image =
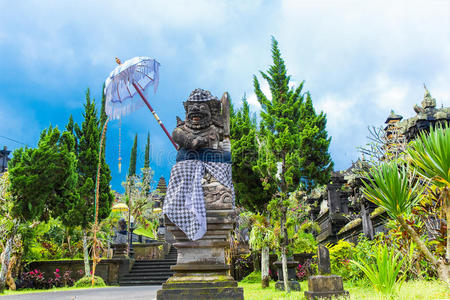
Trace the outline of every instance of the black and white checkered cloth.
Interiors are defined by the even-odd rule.
[[[185,233],[188,238],[192,240],[196,240],[202,238],[207,229],[205,202],[201,183],[206,171],[218,181],[225,186],[233,190],[233,204],[234,202],[234,192],[232,183],[231,168],[231,164],[227,163],[205,162],[198,160],[185,160],[176,163],[172,168],[170,179],[164,203],[163,211],[166,216]]]

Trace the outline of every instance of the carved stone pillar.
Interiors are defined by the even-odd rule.
[[[174,235],[176,241],[173,245],[178,251],[177,265],[170,267],[175,272],[157,293],[157,299],[243,299],[243,289],[238,287],[236,282],[229,274],[229,266],[226,262],[225,253],[225,248],[229,247],[228,237],[235,222],[235,214],[232,201],[232,190],[222,185],[210,175],[206,174],[202,182],[205,202],[207,222],[207,232],[200,240],[190,241],[182,231],[166,218],[166,229]]]

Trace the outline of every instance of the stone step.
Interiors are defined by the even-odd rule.
[[[170,272],[170,266],[166,267],[150,268],[141,268],[137,269],[133,268],[130,272],[130,274],[137,273],[153,273],[166,272]]]
[[[170,267],[177,264],[171,264],[169,265],[160,265],[148,266],[134,267],[129,271],[131,272],[135,272],[133,271],[140,272],[146,272],[155,271],[162,270],[160,271],[166,270],[170,270]]]
[[[141,281],[132,280],[128,281],[122,281],[118,284],[121,286],[130,286],[147,285],[162,285],[167,280],[152,280],[144,281],[146,280]]]
[[[166,259],[168,260],[163,260],[144,262],[135,262],[135,265],[134,263],[133,267],[138,266],[159,265],[157,264],[164,265],[176,264],[177,260],[175,259]]]
[[[173,261],[170,259],[156,259],[152,260],[139,260],[135,261],[135,265],[138,264],[144,264],[149,263],[162,262]]]
[[[166,275],[154,275],[138,276],[140,277],[136,276],[125,275],[120,281],[120,282],[129,281],[140,281],[159,280],[167,280],[171,275],[172,274],[168,274]]]

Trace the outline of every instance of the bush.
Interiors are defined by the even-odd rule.
[[[372,262],[375,251],[376,243],[367,239],[362,233],[359,237],[357,245],[340,239],[337,244],[333,246],[328,246],[330,253],[331,273],[342,276],[344,280],[355,282],[359,281],[360,279],[364,277],[363,271],[349,261],[351,260]]]
[[[90,276],[87,276],[83,277],[76,282],[75,281],[74,287],[80,288],[83,287],[92,287],[92,280],[91,282],[92,277]],[[94,286],[98,287],[102,287],[106,286],[105,282],[104,281],[101,277],[97,276],[95,276],[94,281]]]
[[[299,231],[294,236],[291,247],[292,247],[294,253],[315,253],[317,250],[317,242],[313,235],[310,233]]]
[[[56,268],[52,276],[46,276],[46,274],[37,269],[27,272],[22,273],[19,277],[17,281],[17,288],[49,289],[55,287],[72,286],[74,281],[72,277],[71,278],[72,273],[70,270],[66,271],[61,275],[60,273],[60,269]]]
[[[260,283],[261,281],[261,272],[259,271],[253,271],[253,272],[249,274],[249,275],[242,279],[241,283]]]
[[[299,264],[296,269],[296,276],[299,281],[302,281],[308,279],[308,277],[312,276],[317,274],[317,264],[316,259],[308,259],[302,264],[304,265]]]
[[[235,271],[237,278],[243,278],[245,277],[252,272],[254,268],[253,261],[253,257],[250,253],[245,255],[238,255],[238,256],[234,258],[234,263],[233,263]]]

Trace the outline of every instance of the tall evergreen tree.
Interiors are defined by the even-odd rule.
[[[242,107],[236,111],[231,106],[231,126],[230,134],[232,146],[232,155],[233,159],[232,170],[233,182],[236,195],[236,203],[254,213],[260,214],[254,219],[262,221],[253,223],[251,235],[254,235],[257,230],[260,234],[258,237],[258,246],[252,245],[253,250],[261,250],[261,275],[263,287],[267,287],[269,278],[269,250],[267,236],[263,231],[269,228],[258,227],[258,224],[264,224],[268,222],[266,207],[275,191],[265,191],[260,178],[260,174],[255,169],[258,155],[257,122],[255,116],[251,117],[250,112],[250,107],[245,96],[242,100]]]
[[[232,146],[232,155],[233,159],[232,170],[233,181],[236,195],[236,203],[255,213],[263,213],[267,205],[271,198],[271,194],[264,190],[258,173],[253,170],[256,165],[256,159],[258,155],[258,146],[256,133],[257,131],[257,122],[255,116],[251,117],[250,112],[250,107],[245,96],[242,100],[242,107],[236,111],[231,107],[231,122],[230,134]]]
[[[306,190],[310,191],[311,189],[320,184],[324,184],[328,183],[330,174],[333,169],[333,163],[330,155],[328,151],[331,140],[328,136],[326,129],[326,115],[322,112],[317,115],[314,109],[310,93],[306,92],[306,99],[302,108],[300,120],[302,137],[300,147],[302,160],[302,171],[301,180]]]
[[[67,132],[61,134],[58,128],[54,128],[50,127],[42,132],[37,148],[22,148],[18,149],[14,152],[13,157],[9,163],[9,176],[11,184],[11,192],[15,200],[12,210],[12,215],[21,221],[48,220],[51,216],[56,217],[60,215],[62,211],[77,201],[79,196],[76,189],[77,182],[76,163],[76,157],[72,150],[74,142],[73,137]]]
[[[144,164],[144,168],[149,168],[150,164],[150,155],[149,157],[150,151],[150,135],[148,132],[146,146],[145,151]]]
[[[80,127],[76,123],[74,127],[78,146],[77,152],[78,162],[78,189],[80,196],[80,200],[74,212],[71,221],[74,224],[81,226],[84,231],[83,241],[85,268],[86,275],[90,273],[89,260],[87,249],[87,238],[86,231],[94,220],[95,214],[95,208],[94,204],[95,196],[95,186],[99,156],[101,130],[100,123],[95,106],[95,102],[90,100],[90,93],[88,88],[86,95],[85,111],[83,115],[84,119]],[[100,221],[110,215],[112,202],[114,197],[110,190],[109,183],[111,179],[110,171],[103,157],[102,162],[99,192],[99,206],[98,217]]]
[[[137,132],[135,135],[134,141],[131,152],[130,158],[130,162],[128,174],[129,177],[136,175],[136,170],[137,152]]]
[[[52,217],[54,218],[65,215],[78,200],[76,162],[76,158],[73,152],[74,144],[74,137],[68,132],[61,133],[57,128],[50,127],[41,133],[37,148],[21,148],[14,151],[13,157],[9,163],[9,191],[2,190],[2,198],[8,198],[12,201],[8,203],[2,199],[2,213],[8,212],[8,218],[11,222],[11,229],[6,237],[6,244],[2,257],[0,275],[0,293],[3,289],[7,272],[9,265],[13,242],[21,222],[45,221]],[[2,219],[2,226],[8,225]]]
[[[281,254],[285,289],[289,291],[287,280],[287,239],[286,218],[290,194],[299,188],[299,184],[303,183],[308,190],[316,183],[325,183],[332,168],[331,159],[318,159],[315,155],[306,156],[304,151],[311,151],[321,149],[329,156],[327,152],[330,140],[326,138],[326,133],[318,136],[323,138],[317,141],[318,124],[324,125],[325,118],[322,113],[320,118],[315,116],[310,97],[304,102],[303,82],[296,88],[289,88],[290,77],[287,73],[286,67],[278,47],[278,42],[272,37],[272,52],[273,64],[266,73],[260,72],[262,78],[266,80],[269,86],[271,94],[271,99],[262,92],[258,78],[254,76],[254,87],[257,98],[262,107],[261,114],[261,124],[259,134],[259,155],[256,168],[263,180],[263,185],[266,191],[274,191],[269,207],[272,217],[279,220],[281,229]],[[308,146],[307,150],[301,148]]]
[[[150,190],[150,183],[151,179],[150,175],[151,171],[150,166],[150,135],[148,132],[146,145],[145,149],[144,164],[144,168],[142,169],[143,187],[145,193],[148,197]]]

